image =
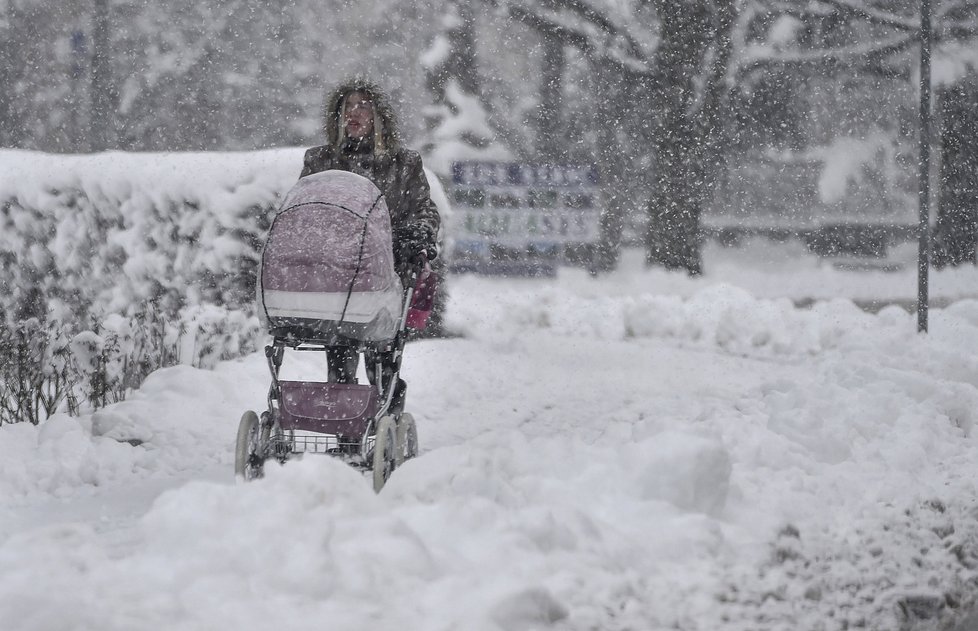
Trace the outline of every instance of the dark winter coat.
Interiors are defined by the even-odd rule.
[[[434,253],[440,217],[431,197],[420,155],[401,146],[396,118],[387,96],[377,85],[361,79],[354,79],[339,86],[327,96],[324,106],[324,129],[328,143],[306,150],[301,177],[331,169],[350,171],[369,178],[383,193],[391,215],[395,256],[402,256],[400,241],[409,238]],[[374,135],[362,146],[352,146],[342,129],[341,109],[347,95],[355,91],[362,91],[371,95],[374,106]]]

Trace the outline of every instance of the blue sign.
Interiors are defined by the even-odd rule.
[[[510,266],[522,260],[560,262],[567,248],[595,244],[599,241],[600,195],[598,171],[595,165],[565,165],[472,161],[453,163],[452,170],[453,223],[450,228],[454,239],[453,260],[456,267],[480,270],[503,262]]]
[[[595,165],[571,165],[531,164],[469,161],[452,163],[453,186],[547,187],[556,188],[592,187],[598,185],[598,173]]]

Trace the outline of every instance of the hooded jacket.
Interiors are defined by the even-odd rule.
[[[305,154],[303,167],[300,177],[332,169],[354,172],[371,180],[384,195],[391,215],[395,255],[399,255],[401,245],[398,240],[409,234],[413,240],[422,242],[430,252],[435,252],[436,240],[440,219],[436,206],[431,200],[429,186],[424,172],[420,155],[401,146],[396,117],[387,95],[378,85],[361,78],[356,78],[338,85],[325,99],[323,115],[326,144],[308,149]],[[342,110],[347,96],[357,90],[371,95],[374,108],[374,137],[358,147],[350,143],[343,128]]]

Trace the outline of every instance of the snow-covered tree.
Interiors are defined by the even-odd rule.
[[[496,139],[498,132],[492,128],[485,101],[480,97],[484,90],[477,60],[474,28],[475,24],[471,2],[451,0],[446,4],[446,11],[440,20],[440,29],[421,58],[421,63],[426,73],[427,86],[432,95],[432,104],[425,109],[424,114],[427,131],[422,150],[426,153],[428,167],[443,175],[449,174],[452,160],[504,160],[512,157],[512,152],[503,147]]]
[[[276,8],[256,0],[210,0],[206,2],[114,3],[111,19],[111,44],[114,49],[112,83],[117,94],[109,114],[113,119],[113,147],[132,149],[175,149],[245,148],[268,145],[271,139],[289,139],[290,126],[297,116],[297,103],[290,89],[302,80],[295,75],[298,65],[298,21],[292,1]]]
[[[724,127],[721,114],[727,87],[728,65],[732,53],[731,32],[736,22],[735,2],[684,1],[660,0],[654,2],[594,3],[578,0],[542,0],[531,2],[500,2],[496,3],[514,21],[538,30],[548,39],[579,50],[600,81],[593,103],[603,113],[598,119],[601,129],[594,148],[602,163],[602,173],[639,182],[641,177],[627,177],[637,171],[654,170],[656,177],[646,192],[648,223],[645,242],[648,262],[697,273],[700,268],[699,245],[699,217],[721,163]],[[606,249],[612,249],[623,224],[625,203],[612,203],[604,223]]]
[[[862,82],[861,99],[851,109],[901,143],[916,146],[916,99],[919,74],[917,50],[920,31],[919,2],[876,2],[869,0],[824,0],[814,3],[765,2],[764,8],[779,20],[792,22],[792,36],[785,39],[785,47],[751,46],[750,40],[743,41],[743,68],[794,67],[816,71],[823,89],[841,76],[858,77]],[[978,72],[978,4],[970,0],[934,1],[932,35],[934,41],[932,86],[939,98],[941,160],[935,260],[940,265],[975,261],[976,216],[974,209],[978,201],[973,181],[978,159],[968,140],[978,128],[974,113],[974,86]],[[894,93],[901,90],[903,95],[893,98]],[[870,133],[867,142],[875,142]],[[847,100],[858,100],[849,94]]]
[[[825,116],[822,129],[804,128],[806,116],[789,111],[795,94],[814,85],[821,89],[844,75],[862,82],[863,111],[868,123],[881,108],[870,105],[888,88],[883,82],[909,84],[913,71],[911,51],[916,45],[919,26],[912,3],[884,3],[871,0],[821,0],[798,2],[775,0],[665,0],[614,2],[579,0],[484,0],[485,4],[505,14],[513,22],[535,30],[548,40],[579,50],[591,72],[603,82],[592,102],[606,114],[595,119],[601,131],[592,154],[615,155],[609,145],[618,145],[626,162],[655,174],[645,193],[648,217],[645,242],[648,262],[698,273],[701,264],[699,242],[701,214],[711,198],[732,147],[745,139],[736,135],[737,96],[748,95],[747,106],[766,108],[753,114],[757,123],[783,122],[784,137],[768,136],[797,150],[808,133],[827,143],[847,131]],[[969,0],[944,0],[935,15],[938,64],[945,60],[957,43],[975,39],[974,3]],[[613,208],[606,221],[608,235],[614,233],[622,221]],[[871,123],[862,132],[873,133]],[[901,99],[910,91],[900,88]]]
[[[46,0],[0,0],[0,78],[5,86],[0,96],[0,141],[1,145],[57,151],[85,151],[104,148],[134,150],[245,149],[276,145],[310,144],[321,139],[321,103],[325,88],[356,72],[370,74],[386,86],[403,110],[404,128],[413,139],[423,128],[416,107],[424,93],[423,71],[414,61],[430,36],[428,26],[439,2],[359,0],[288,0],[280,4],[256,0],[178,0],[157,4],[142,0],[92,0],[80,3],[57,3]]]
[[[0,86],[0,146],[30,146],[36,138],[46,146],[68,151],[76,138],[75,130],[86,121],[75,119],[78,107],[86,107],[87,88],[79,83],[84,79],[75,68],[85,44],[83,39],[72,40],[72,34],[78,32],[80,23],[86,19],[81,10],[72,3],[63,6],[43,2],[20,0],[0,0]]]

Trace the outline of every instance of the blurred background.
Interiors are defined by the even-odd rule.
[[[602,246],[591,262],[594,270],[613,268],[623,243],[642,246],[648,264],[700,272],[702,239],[712,236],[733,244],[747,233],[788,234],[804,237],[812,248],[878,254],[896,240],[912,238],[917,214],[919,2],[907,0],[357,0],[169,0],[161,3],[142,0],[2,0],[0,16],[0,146],[53,152],[250,150],[321,143],[320,112],[323,90],[351,74],[367,74],[387,88],[397,105],[407,145],[421,150],[429,167],[447,180],[453,160],[481,159],[597,164],[602,176]],[[938,0],[933,3],[934,176],[935,263],[974,263],[978,181],[978,4],[972,0]]]

